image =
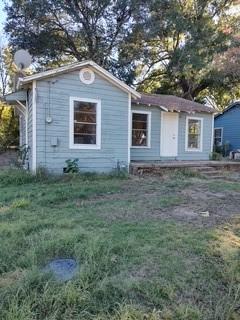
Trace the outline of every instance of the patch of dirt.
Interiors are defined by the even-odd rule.
[[[196,226],[209,227],[215,226],[229,221],[234,217],[240,217],[240,193],[230,191],[222,192],[216,192],[216,193],[208,191],[203,185],[202,188],[197,188],[191,187],[191,189],[185,189],[180,193],[187,198],[187,205],[180,205],[165,213],[160,215],[165,218],[172,218],[177,221],[190,223],[196,225]]]
[[[21,280],[24,277],[26,273],[26,271],[21,269],[17,269],[14,271],[8,272],[1,275],[0,280],[0,288],[11,286],[13,284],[17,281]]]
[[[198,227],[211,227],[229,221],[236,216],[240,217],[240,192],[230,191],[213,192],[209,190],[208,184],[209,180],[203,179],[187,178],[182,183],[178,181],[175,182],[171,177],[138,177],[134,176],[123,183],[121,191],[117,193],[102,195],[88,200],[84,200],[76,206],[82,206],[86,203],[96,206],[99,214],[108,220],[112,221],[117,220],[131,221],[151,219],[173,220],[182,223],[192,224]],[[162,206],[161,199],[175,197],[180,199],[179,203]],[[225,183],[221,181],[218,183]]]

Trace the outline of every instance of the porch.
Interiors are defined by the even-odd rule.
[[[240,161],[212,161],[208,160],[190,161],[170,160],[172,161],[132,161],[130,165],[130,172],[135,175],[150,174],[160,174],[166,170],[185,169],[189,169],[193,171],[196,171],[209,176],[214,176],[218,177],[221,171],[225,170],[240,171]]]

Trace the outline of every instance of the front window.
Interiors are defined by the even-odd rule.
[[[202,119],[194,118],[187,118],[187,150],[190,151],[201,151],[201,147],[202,143],[201,138],[202,140]]]
[[[222,146],[222,133],[223,129],[221,128],[215,128],[214,131],[214,145],[217,146]]]
[[[94,148],[99,146],[99,137],[100,133],[99,131],[100,123],[99,112],[100,114],[99,106],[99,102],[94,100],[86,99],[87,100],[75,99],[77,100],[72,100],[71,105],[72,110],[71,111],[72,116],[71,119],[72,132],[71,133],[71,147],[83,147],[89,148],[87,147]]]
[[[150,114],[147,112],[133,112],[132,115],[132,147],[149,147],[150,141],[150,118],[149,120]]]

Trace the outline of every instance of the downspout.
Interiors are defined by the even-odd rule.
[[[213,112],[212,115],[212,130],[211,145],[211,151],[213,154],[214,142],[214,116],[215,116]]]
[[[130,169],[130,164],[131,158],[130,160],[131,154],[130,155],[131,148],[131,136],[132,132],[130,131],[132,131],[131,116],[131,93],[128,93],[128,173]]]
[[[32,172],[35,173],[36,173],[37,162],[36,155],[37,151],[36,142],[36,109],[37,99],[36,84],[36,80],[33,80],[32,87],[32,92],[33,90],[32,97]]]

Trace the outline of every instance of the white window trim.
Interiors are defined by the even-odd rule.
[[[149,111],[132,110],[131,115],[131,148],[138,149],[147,149],[151,148],[151,112]],[[132,143],[132,117],[134,113],[143,114],[144,114],[148,115],[147,120],[147,129],[148,133],[147,140],[147,145],[145,146],[133,146]]]
[[[217,130],[221,129],[221,142],[220,146],[224,145],[223,144],[223,127],[214,127],[214,133],[213,140],[215,143],[215,130]]]
[[[185,129],[186,127],[185,138],[185,151],[190,152],[202,152],[203,142],[203,118],[197,117],[187,116],[186,119],[186,124]],[[188,124],[189,120],[199,120],[201,123],[200,141],[200,148],[188,148],[188,132],[189,126]]]
[[[70,97],[69,127],[69,148],[72,149],[98,150],[101,149],[101,100],[97,99],[84,98],[80,97]],[[87,102],[97,103],[96,104],[96,144],[74,144],[74,101]]]

